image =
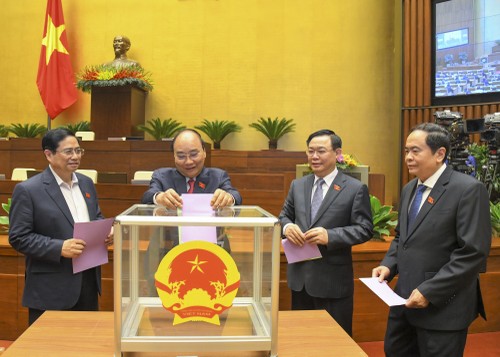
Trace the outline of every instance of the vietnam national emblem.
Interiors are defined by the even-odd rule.
[[[189,321],[202,321],[214,324],[220,325],[219,315],[226,310],[231,307],[238,290],[240,282],[240,274],[234,261],[230,254],[216,244],[203,241],[191,241],[179,245],[170,250],[161,261],[155,274],[155,283],[157,291],[164,308],[174,314],[173,325]]]

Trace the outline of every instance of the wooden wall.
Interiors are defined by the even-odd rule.
[[[411,128],[421,123],[434,121],[433,112],[447,109],[463,113],[464,119],[476,119],[492,113],[500,111],[500,100],[492,103],[470,104],[445,107],[432,106],[431,99],[432,64],[431,51],[431,5],[431,0],[403,0],[404,10],[403,53],[403,92],[402,115],[402,137],[404,142]],[[411,179],[404,163],[404,155],[402,155],[401,181],[403,185]],[[475,134],[470,140],[477,141],[479,135]]]

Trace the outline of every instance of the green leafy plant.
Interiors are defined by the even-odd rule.
[[[269,142],[269,149],[277,149],[278,140],[286,134],[295,131],[295,125],[297,124],[293,123],[293,119],[288,119],[284,118],[280,119],[277,117],[274,119],[269,118],[265,119],[261,117],[258,121],[253,123],[249,124],[249,126],[255,129],[263,134],[268,138]]]
[[[2,203],[2,207],[3,209],[7,214],[7,216],[0,216],[0,231],[4,232],[7,231],[8,231],[9,221],[9,217],[8,215],[10,211],[11,203],[11,198],[9,198],[7,202],[8,203]]]
[[[385,241],[384,236],[389,236],[392,228],[396,227],[397,221],[398,212],[393,210],[393,206],[387,205],[382,205],[380,201],[376,196],[370,195],[370,200],[372,217],[373,225],[373,240]]]
[[[0,124],[0,137],[7,137],[9,132],[9,127],[2,124]]]
[[[73,124],[67,124],[60,127],[65,128],[69,130],[74,133],[75,133],[78,131],[91,131],[91,123],[88,121],[83,121]]]
[[[195,126],[195,128],[203,132],[212,140],[214,145],[214,149],[220,149],[221,145],[221,142],[228,134],[241,131],[241,126],[237,124],[233,121],[225,121],[227,120],[219,121],[217,120],[213,121],[209,121],[205,118],[202,122],[202,125]]]
[[[170,138],[174,136],[179,131],[185,128],[182,124],[171,118],[164,120],[162,120],[159,118],[149,120],[145,125],[137,125],[137,129],[145,132],[149,134],[155,138],[155,140],[160,140],[164,138]]]
[[[490,213],[492,228],[492,235],[495,237],[500,237],[500,202],[494,203],[490,201]]]
[[[496,172],[496,168],[492,159],[491,161],[491,155],[489,147],[486,145],[480,145],[476,143],[472,143],[467,148],[469,155],[466,161],[466,164],[469,169],[470,175],[474,177],[485,184],[490,193],[490,198],[497,197],[500,192],[500,175]]]
[[[17,123],[15,124],[11,124],[9,131],[15,135],[20,138],[35,138],[47,131],[47,129],[44,125],[36,123],[32,123],[22,124]]]

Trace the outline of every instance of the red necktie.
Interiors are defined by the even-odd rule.
[[[194,189],[194,185],[195,181],[194,179],[189,179],[188,182],[189,188],[187,193],[193,193]]]

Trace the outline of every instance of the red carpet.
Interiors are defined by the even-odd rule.
[[[466,357],[492,357],[500,356],[500,332],[492,332],[488,333],[484,333],[470,334],[468,335],[466,347],[464,355]],[[383,341],[376,341],[374,342],[365,342],[359,343],[359,346],[366,352],[369,357],[385,357],[383,349]]]

